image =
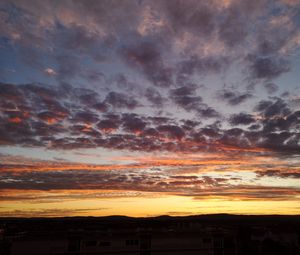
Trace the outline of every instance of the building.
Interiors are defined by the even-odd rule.
[[[91,232],[87,231],[77,231],[45,233],[41,232],[31,233],[24,233],[20,235],[6,238],[10,243],[10,255],[19,255],[23,254],[40,255],[61,255],[65,254],[82,255],[103,254],[107,255],[111,254],[130,255],[197,255],[236,255],[234,237],[219,231],[209,232],[192,229],[173,229],[143,230],[137,229],[135,230],[95,231]]]

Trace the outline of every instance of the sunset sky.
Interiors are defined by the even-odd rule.
[[[134,216],[183,215],[218,213],[251,214],[300,214],[300,0],[98,0],[42,0],[0,0],[0,216],[79,216],[123,215]]]

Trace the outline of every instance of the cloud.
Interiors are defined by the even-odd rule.
[[[48,111],[43,111],[39,113],[38,112],[37,117],[40,119],[49,124],[56,123],[62,120],[66,117],[66,114],[58,112]]]
[[[75,216],[85,214],[96,213],[94,212],[99,211],[107,209],[108,208],[82,208],[78,209],[63,208],[59,209],[45,209],[37,210],[39,209],[33,210],[17,210],[19,209],[11,210],[1,210],[0,215],[3,217],[32,217],[33,215],[36,217],[57,217],[59,214],[59,217],[70,216],[70,215]]]
[[[262,79],[271,80],[279,76],[284,73],[289,72],[291,68],[289,63],[286,59],[278,57],[253,56],[249,56],[248,59],[250,64],[249,68],[250,74],[253,79]]]
[[[278,200],[295,199],[300,192],[297,187],[265,186],[253,184],[250,185],[240,184],[244,179],[229,176],[224,174],[218,177],[210,176],[209,172],[201,175],[181,175],[166,171],[162,172],[152,172],[150,167],[140,166],[136,169],[131,166],[123,166],[122,171],[114,170],[96,170],[95,165],[93,170],[84,169],[87,166],[81,165],[77,165],[83,169],[73,170],[71,165],[60,165],[66,168],[61,171],[40,171],[37,166],[30,166],[31,170],[14,172],[2,171],[0,185],[1,189],[5,191],[10,191],[11,195],[9,196],[0,197],[1,201],[27,200],[45,202],[54,202],[58,200],[69,200],[114,197],[136,196],[138,192],[145,195],[149,192],[151,193],[170,194],[184,196],[192,196],[196,198],[220,198],[240,200]],[[288,175],[268,171],[263,173],[258,172],[258,177],[262,178],[265,176],[275,176],[281,178],[298,178],[297,173]],[[32,194],[33,190],[42,194],[33,198]],[[24,192],[18,194],[18,190]],[[15,193],[11,191],[15,189]]]
[[[281,131],[283,132],[276,132],[278,133],[273,132],[267,133],[263,139],[262,137],[262,141],[258,143],[259,146],[276,151],[280,151],[288,153],[289,152],[294,152],[297,154],[299,150],[299,144],[298,142],[300,137],[299,133],[295,132]]]
[[[273,94],[278,91],[279,88],[276,84],[272,83],[268,83],[264,84],[264,86],[266,90],[269,94]]]
[[[83,111],[81,111],[77,112],[71,120],[72,122],[77,123],[84,123],[88,124],[95,123],[98,121],[98,115],[95,113],[91,112],[87,110]]]
[[[279,98],[274,98],[274,100],[263,100],[259,102],[255,108],[255,110],[259,111],[263,116],[268,118],[276,116],[285,116],[290,114],[291,112],[291,110],[287,103],[283,100]]]
[[[51,68],[47,68],[45,69],[44,70],[45,74],[46,74],[50,76],[55,76],[57,74],[55,70]]]
[[[78,1],[55,3],[48,1],[42,4],[34,3],[30,0],[1,3],[0,28],[4,39],[0,46],[12,56],[11,45],[19,49],[15,60],[18,65],[23,66],[31,55],[38,61],[16,76],[27,81],[23,76],[38,77],[43,73],[54,77],[42,76],[45,81],[51,80],[60,86],[52,86],[32,81],[24,85],[1,84],[0,95],[1,116],[0,139],[2,145],[34,146],[60,149],[91,148],[101,147],[120,150],[195,152],[210,150],[242,149],[267,150],[295,153],[299,146],[297,142],[299,132],[297,107],[283,98],[271,98],[263,99],[263,95],[255,95],[255,91],[244,91],[242,83],[252,81],[261,83],[270,95],[279,91],[281,85],[272,80],[291,70],[293,54],[297,51],[297,14],[290,2],[271,3],[263,0],[251,1],[211,1],[207,3],[192,0],[171,2],[159,1],[154,4],[150,1],[93,1],[89,4]],[[226,88],[216,91],[219,87],[219,78],[236,89]],[[247,103],[256,105],[253,113],[243,108]],[[199,81],[205,83],[208,93],[202,93]],[[218,102],[212,106],[211,94],[216,95]],[[224,103],[241,109],[237,111],[232,107],[222,107]],[[218,127],[210,125],[214,121],[221,123]],[[228,118],[223,120],[219,108]]]
[[[142,132],[145,128],[147,124],[147,123],[140,118],[136,115],[132,114],[123,114],[122,118],[123,126],[124,130],[125,130],[131,133],[138,133]]]
[[[170,90],[171,100],[182,108],[191,112],[196,116],[217,118],[216,124],[207,124],[191,119],[183,119],[163,117],[131,112],[138,107],[138,102],[131,97],[121,93],[109,92],[103,101],[98,93],[94,90],[56,86],[45,86],[29,84],[16,86],[7,84],[2,84],[1,96],[0,139],[2,145],[15,145],[29,147],[43,147],[55,149],[95,148],[100,147],[117,150],[186,152],[215,151],[233,149],[242,151],[247,149],[258,150],[264,149],[288,153],[297,153],[299,134],[299,111],[294,111],[285,100],[276,97],[260,101],[255,105],[253,114],[243,112],[231,115],[227,121],[233,128],[223,128],[216,111],[202,102],[200,97],[195,95],[195,87],[185,86]],[[246,130],[236,126],[252,125]]]
[[[66,80],[72,79],[79,75],[82,71],[82,67],[81,67],[79,58],[75,56],[71,55],[60,55],[56,57],[56,59],[58,66],[57,75],[57,79],[61,82],[68,81]]]
[[[199,57],[195,55],[191,56],[190,57],[190,58],[183,60],[179,62],[177,67],[178,69],[178,73],[179,77],[182,76],[192,75],[196,73],[202,75],[206,75],[212,73],[219,73],[225,69],[228,65],[229,60],[225,57],[221,56],[222,57],[210,57],[212,56],[204,57]]]
[[[298,133],[297,131],[299,128],[299,115],[300,115],[299,111],[296,111],[292,113],[291,114],[278,117],[266,119],[262,122],[263,126],[265,132],[286,131],[289,131]]]
[[[172,99],[175,104],[181,107],[187,111],[191,111],[195,112],[200,116],[206,118],[212,118],[219,117],[220,115],[216,110],[206,104],[202,102],[202,98],[199,96],[195,96],[196,92],[196,86],[194,85],[190,85],[188,86],[184,86],[174,89],[170,90],[171,99]]]
[[[109,92],[104,101],[104,103],[107,103],[117,108],[121,108],[125,107],[129,109],[133,109],[137,107],[138,105],[138,101],[134,98],[132,96],[128,96],[122,93],[114,92]]]
[[[108,133],[113,131],[119,128],[120,122],[118,119],[112,118],[111,119],[107,118],[108,119],[104,119],[100,121],[97,125],[97,127],[101,130],[105,132],[109,132]]]
[[[155,86],[162,87],[169,87],[173,83],[172,78],[172,70],[165,64],[161,55],[160,50],[156,44],[148,42],[140,42],[139,44],[128,47],[124,47],[121,51],[121,55],[126,62],[135,68],[143,72],[147,79],[152,82]]]
[[[276,201],[296,200],[300,192],[299,187],[287,185],[287,180],[300,178],[296,165],[272,155],[246,152],[246,154],[237,153],[225,154],[221,153],[210,154],[181,154],[166,156],[144,154],[140,156],[130,155],[121,164],[101,165],[92,165],[60,161],[46,161],[16,156],[0,155],[1,162],[0,167],[0,187],[2,191],[0,201],[6,202],[20,201],[28,203],[53,203],[89,199],[99,199],[133,197],[139,196],[166,195],[188,196],[198,199],[218,199],[246,201],[251,200],[256,201],[261,200]],[[240,130],[232,130],[227,134],[238,134]],[[133,163],[128,164],[127,160]]]
[[[195,110],[197,110],[197,108],[200,104],[202,102],[202,98],[199,96],[194,96],[195,92],[195,87],[185,86],[179,88],[171,90],[170,92],[172,100],[179,106],[183,108],[188,111]]]
[[[153,106],[160,107],[162,107],[164,100],[160,93],[158,93],[160,92],[151,87],[147,88],[147,89],[145,93],[145,97],[152,103],[153,103]]]
[[[217,92],[217,97],[222,100],[223,100],[228,103],[228,104],[233,106],[238,105],[253,97],[253,95],[247,92],[248,93],[240,93],[240,92],[227,89],[224,89]]]
[[[262,177],[263,176],[273,177],[284,178],[293,178],[297,179],[300,178],[300,172],[296,171],[292,171],[274,170],[261,170],[256,172],[258,176]]]
[[[288,188],[274,187],[247,186],[236,186],[238,187],[233,187],[217,190],[212,189],[209,193],[205,192],[200,192],[197,194],[192,194],[194,195],[187,194],[187,196],[192,196],[198,199],[202,199],[208,196],[211,196],[221,198],[225,198],[234,200],[251,201],[280,201],[295,200],[299,193],[299,189],[292,190]]]
[[[45,74],[56,77],[59,82],[67,82],[79,77],[88,82],[96,83],[102,76],[97,68],[99,63],[119,63],[120,58],[124,61],[125,69],[132,68],[136,75],[142,74],[147,81],[158,87],[169,87],[180,81],[193,79],[195,75],[224,75],[224,71],[232,65],[244,65],[240,67],[247,70],[246,76],[251,80],[271,80],[290,70],[291,56],[299,46],[297,28],[297,13],[293,9],[297,6],[289,1],[284,1],[273,3],[263,0],[237,2],[239,1],[211,1],[207,3],[192,0],[171,2],[162,0],[154,4],[150,1],[141,2],[137,1],[93,1],[88,4],[77,1],[71,3],[63,2],[56,4],[50,0],[42,4],[37,4],[31,0],[22,1],[18,0],[1,3],[0,24],[0,30],[3,37],[11,43],[18,45],[20,59],[23,55],[23,63],[30,62],[34,69],[42,69]],[[92,66],[97,66],[94,71],[88,70]],[[273,12],[274,8],[278,8],[279,12]]]
[[[300,45],[298,4],[292,0],[217,1],[178,0],[136,1],[129,0],[53,1],[11,0],[0,2],[0,31],[1,75],[8,83],[0,83],[0,144],[3,150],[25,153],[42,150],[41,157],[59,153],[62,158],[103,160],[119,164],[95,165],[72,163],[61,160],[47,161],[0,155],[0,200],[5,202],[44,203],[98,199],[159,195],[185,196],[196,199],[211,199],[249,201],[298,201],[299,187],[294,185],[299,177],[297,159],[300,149],[300,116],[297,94],[298,90],[293,88],[295,59]],[[24,212],[15,209],[5,211],[5,215],[33,215],[50,216],[63,213],[70,215],[96,213],[93,208],[83,208],[79,210],[36,210]],[[88,152],[102,148],[100,155]]]
[[[205,3],[194,1],[177,1],[176,4],[166,1],[162,1],[162,7],[164,8],[165,14],[170,25],[173,28],[175,33],[180,33],[187,30],[196,33],[200,36],[207,36],[214,31],[214,14],[213,10],[210,5]]]
[[[231,125],[246,125],[251,124],[256,122],[255,118],[250,114],[244,113],[238,113],[240,114],[235,114],[231,116],[229,121]]]
[[[179,127],[174,125],[161,125],[157,127],[157,130],[162,133],[167,135],[170,139],[174,138],[179,140],[183,138],[185,134],[183,130]]]

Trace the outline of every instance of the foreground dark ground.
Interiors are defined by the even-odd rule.
[[[300,216],[242,216],[221,214],[223,215],[209,215],[178,217],[163,216],[151,218],[133,218],[120,216],[98,217],[39,218],[0,218],[0,254],[6,255],[33,254],[39,255],[58,254],[75,254],[79,255],[90,254],[163,255],[192,255],[196,254],[211,255],[251,255],[300,254]]]

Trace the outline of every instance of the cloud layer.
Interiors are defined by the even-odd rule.
[[[7,203],[42,203],[107,197],[112,198],[146,196],[154,193],[198,200],[219,199],[225,201],[253,201],[257,200],[280,201],[299,201],[299,182],[300,122],[299,86],[300,8],[300,1],[284,0],[223,0],[202,1],[196,0],[143,0],[63,1],[7,0],[0,3],[0,90],[0,149],[1,168],[0,190],[5,191],[0,199]],[[95,165],[75,162],[80,157],[96,155],[99,150],[105,152]],[[81,209],[66,208],[68,214],[87,214],[95,209],[86,207]],[[7,215],[22,215],[35,214],[34,210],[23,212],[10,209]],[[46,211],[41,207],[37,212],[41,215],[61,214],[59,210]],[[117,155],[111,164],[100,162],[105,158],[112,158]],[[60,159],[51,158],[50,153],[62,154]],[[68,153],[72,156],[70,162],[65,161]],[[40,196],[34,197],[33,192],[39,192]],[[126,156],[130,163],[123,163]]]
[[[175,104],[183,107],[188,111],[195,111],[196,116],[194,120],[165,117],[157,117],[144,113],[132,113],[133,109],[141,107],[141,103],[127,95],[116,92],[110,92],[101,96],[93,90],[73,88],[69,86],[61,87],[44,87],[32,84],[23,85],[1,84],[1,116],[0,140],[2,145],[13,145],[46,147],[50,149],[69,149],[102,147],[114,150],[153,151],[194,152],[209,151],[224,151],[228,149],[244,151],[250,150],[257,151],[269,150],[285,153],[298,153],[300,149],[299,140],[299,127],[300,111],[293,110],[285,100],[275,97],[259,101],[250,114],[243,112],[232,115],[225,120],[213,110],[202,105],[201,97],[193,96],[192,88],[182,87],[171,90],[171,97]],[[217,120],[212,124],[201,124],[201,120],[211,116]],[[229,124],[226,129],[224,121]],[[224,124],[219,123],[218,119],[222,120]]]

